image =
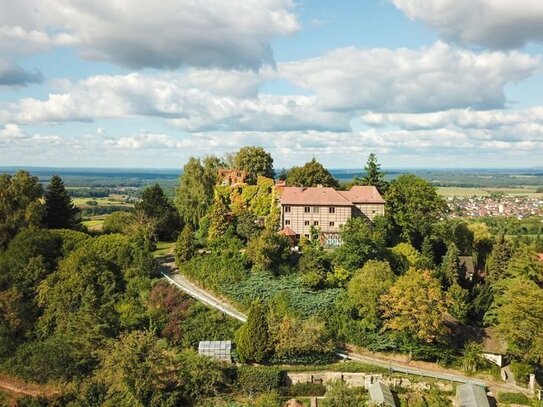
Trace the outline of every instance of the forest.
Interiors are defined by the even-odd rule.
[[[447,217],[447,205],[430,183],[411,173],[388,180],[373,153],[361,173],[346,185],[374,185],[386,200],[385,216],[374,219],[352,218],[341,230],[342,245],[337,250],[322,246],[316,227],[310,239],[303,238],[296,246],[279,232],[279,193],[275,187],[276,178],[288,185],[342,187],[329,170],[314,159],[303,165],[275,173],[272,156],[260,147],[244,147],[228,157],[191,158],[184,167],[172,201],[158,184],[147,187],[133,209],[107,215],[101,232],[88,232],[61,178],[54,175],[44,189],[38,178],[25,171],[0,176],[0,368],[3,375],[50,387],[45,398],[19,397],[16,405],[123,406],[246,405],[277,406],[290,397],[324,392],[319,388],[285,390],[280,365],[327,365],[336,361],[335,349],[353,347],[375,352],[408,354],[413,358],[463,370],[474,375],[496,375],[496,369],[483,357],[481,343],[467,333],[493,328],[507,345],[507,356],[518,383],[527,383],[530,373],[540,376],[540,360],[543,355],[543,264],[536,255],[543,250],[539,241],[512,241],[486,224]],[[174,242],[174,258],[181,273],[249,315],[244,325],[198,303],[160,279],[159,264],[153,254],[158,242]],[[199,355],[196,350],[200,340],[234,340],[234,365],[225,365]],[[328,406],[364,406],[368,395],[338,384],[326,390]],[[218,185],[218,168],[234,168],[248,172],[247,183],[229,186]],[[443,406],[443,400],[431,392],[416,400],[400,399],[404,406]],[[473,270],[466,269],[465,257],[473,258]]]

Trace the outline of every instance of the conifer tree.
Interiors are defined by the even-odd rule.
[[[443,257],[443,261],[441,265],[440,274],[442,285],[447,288],[463,280],[461,275],[461,271],[459,255],[459,251],[455,244],[451,243],[448,247],[447,254]]]
[[[269,355],[271,348],[269,329],[266,317],[265,307],[261,302],[255,301],[251,306],[248,315],[247,321],[238,331],[236,337],[236,343],[238,355],[242,362],[253,362],[260,363],[265,361]]]
[[[371,153],[368,158],[367,162],[364,168],[365,174],[361,179],[361,184],[366,185],[375,186],[382,195],[387,191],[388,183],[384,179],[385,174],[381,170],[381,165],[378,161],[377,156],[373,153]]]
[[[509,243],[505,239],[503,235],[501,235],[495,244],[488,258],[486,266],[487,281],[492,284],[495,284],[507,276],[507,270],[509,261],[511,257],[511,249]]]
[[[421,257],[420,264],[417,266],[422,269],[431,269],[435,266],[434,253],[432,244],[429,238],[427,236],[423,241],[421,252]]]
[[[74,204],[70,196],[68,195],[61,177],[54,175],[51,179],[46,191],[44,204],[45,208],[45,223],[48,228],[57,229],[65,228],[72,229],[79,227],[81,221],[79,209]]]
[[[215,240],[221,237],[227,230],[229,226],[229,221],[228,217],[229,211],[228,207],[224,201],[219,197],[217,197],[211,210],[209,214],[209,220],[210,222],[208,234],[208,239],[211,241]]]

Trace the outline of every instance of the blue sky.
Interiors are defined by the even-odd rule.
[[[0,165],[180,168],[190,156],[231,153],[244,145],[261,145],[271,152],[278,168],[298,165],[314,157],[333,168],[360,168],[370,152],[375,152],[386,167],[518,167],[543,165],[543,2],[536,0],[357,0],[332,2],[321,0],[223,0],[209,1],[163,0],[73,2],[69,0],[0,0]]]

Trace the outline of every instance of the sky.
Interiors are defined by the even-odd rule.
[[[385,168],[486,168],[543,166],[543,0],[113,0],[0,0],[0,166],[104,167],[139,168],[181,168],[190,156],[223,155],[246,145],[262,146],[272,154],[276,169],[300,165],[314,157],[331,168],[360,168],[373,151]]]

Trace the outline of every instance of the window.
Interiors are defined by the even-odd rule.
[[[291,211],[291,207],[289,206],[285,206],[284,208],[284,212],[286,213],[290,213]]]
[[[319,207],[313,207],[313,213],[319,213]]]
[[[305,238],[309,239],[310,235],[308,234],[304,234]]]
[[[304,207],[304,213],[310,213],[310,207]]]
[[[309,226],[310,224],[310,222],[309,221],[305,221],[304,224],[304,225]]]
[[[285,225],[290,225],[291,221],[290,223],[290,220],[285,220]]]
[[[329,207],[329,213],[335,213],[335,207]]]
[[[329,222],[329,226],[333,227],[334,226],[334,222]]]
[[[313,226],[318,226],[319,224],[319,222],[318,221],[314,221],[313,224]]]

